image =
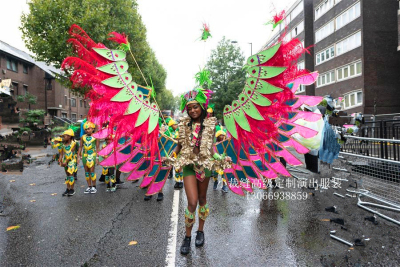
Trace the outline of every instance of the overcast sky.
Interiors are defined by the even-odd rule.
[[[251,43],[255,54],[270,37],[272,27],[263,25],[278,11],[289,8],[296,0],[204,0],[200,1],[186,0],[138,0],[139,10],[147,29],[147,38],[150,45],[154,50],[159,61],[167,71],[167,88],[173,90],[175,96],[194,87],[194,76],[199,69],[205,65],[212,49],[216,48],[217,44],[224,36],[229,39],[237,41],[246,58],[250,56]],[[27,0],[0,0],[2,22],[8,24],[1,29],[0,39],[15,47],[28,52],[21,38],[21,33],[19,29],[21,12],[28,12]],[[212,37],[206,43],[196,40],[201,36],[202,22],[209,24]],[[110,29],[103,29],[109,32]]]

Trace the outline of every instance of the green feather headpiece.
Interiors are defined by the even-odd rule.
[[[210,73],[207,69],[203,69],[195,75],[195,77],[197,84],[196,88],[181,95],[181,101],[180,110],[183,111],[185,110],[188,104],[197,102],[201,105],[203,109],[207,109],[209,100],[211,95],[212,91],[207,89],[202,88],[203,83],[204,85],[206,82],[209,87],[212,83],[211,79],[209,77]]]

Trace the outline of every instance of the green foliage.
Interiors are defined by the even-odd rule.
[[[26,131],[27,132],[30,134],[32,131],[32,129],[27,127],[23,127],[19,129],[19,133],[21,134]]]
[[[18,95],[17,98],[17,102],[24,102],[25,100],[25,96],[23,95]]]
[[[156,96],[157,103],[158,103],[161,110],[173,110],[173,111],[177,108],[178,108],[177,102],[171,90],[166,89],[162,89]]]
[[[37,109],[35,110],[29,110],[27,113],[27,117],[39,118],[43,118],[46,112],[44,111],[46,110]]]
[[[57,133],[61,133],[69,128],[67,127],[69,126],[58,126],[53,128],[52,127],[51,132],[52,134]]]
[[[205,68],[210,71],[210,75],[213,83],[210,88],[214,92],[212,101],[215,105],[214,113],[219,119],[222,118],[223,110],[224,106],[229,104],[236,99],[243,89],[245,82],[246,74],[243,68],[245,58],[244,57],[240,49],[232,44],[230,40],[223,38],[219,43],[216,49],[213,50]]]
[[[20,123],[27,124],[28,124],[28,128],[29,127],[36,130],[38,125],[43,125],[43,119],[46,112],[45,111],[40,109],[35,109],[37,110],[30,110],[24,114],[20,118]],[[37,125],[33,125],[36,124],[38,124]]]
[[[124,32],[128,37],[133,53],[147,80],[150,86],[149,76],[152,77],[156,93],[165,88],[166,71],[158,61],[155,55],[146,40],[146,29],[138,12],[136,0],[31,0],[29,3],[29,13],[23,14],[21,18],[21,25],[20,29],[27,48],[36,55],[36,59],[53,65],[59,69],[65,57],[73,55],[71,47],[66,43],[69,38],[68,31],[72,24],[76,24],[83,28],[95,42],[100,42],[111,48],[117,48],[118,44],[113,43],[107,40],[109,32],[115,31],[120,32]],[[137,68],[132,57],[128,53],[127,60],[130,66],[129,71],[133,75],[133,80],[142,85],[147,85]],[[69,79],[71,73],[67,73],[66,76],[58,76],[59,81],[68,88],[72,88]],[[73,91],[78,95],[83,95],[88,88],[80,88]]]
[[[33,95],[28,92],[24,95],[18,95],[17,97],[17,101],[23,103],[27,103],[29,106],[29,110],[31,105],[37,104],[37,96]]]
[[[20,102],[25,102],[29,104],[36,104],[37,102],[37,96],[34,95],[29,93],[28,91],[25,95],[18,95],[17,97],[17,101]]]

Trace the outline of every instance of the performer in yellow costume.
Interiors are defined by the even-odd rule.
[[[224,175],[224,170],[220,169],[218,169],[214,172],[213,173],[213,178],[214,182],[213,189],[216,190],[217,190],[218,184],[218,178],[221,177],[222,179],[222,189],[221,187],[222,192],[226,193],[230,192],[229,191],[226,180],[223,175]],[[216,135],[215,133],[216,140],[217,142],[221,142],[225,140],[226,138],[226,129],[219,125],[217,125],[216,128]]]
[[[62,135],[63,139],[63,143],[60,145],[61,149],[59,161],[60,166],[65,167],[66,177],[65,184],[67,184],[67,190],[61,195],[66,196],[73,196],[75,193],[74,189],[74,185],[75,181],[74,174],[77,170],[77,164],[78,158],[77,160],[78,143],[74,139],[74,133],[72,129],[67,129]]]
[[[88,186],[88,188],[83,192],[87,194],[92,193],[93,194],[97,192],[96,185],[96,181],[95,166],[97,161],[97,153],[99,146],[99,141],[95,138],[92,135],[95,129],[95,124],[87,120],[83,127],[86,133],[81,137],[80,146],[78,157],[81,158],[82,156],[82,161],[85,171],[85,176]]]
[[[166,119],[167,127],[166,131],[163,133],[166,135],[173,138],[173,139],[177,140],[178,137],[179,139],[179,131],[177,122],[170,117],[167,117]],[[183,187],[183,174],[182,170],[179,170],[175,169],[175,180],[176,182],[174,186],[175,189],[182,189]]]

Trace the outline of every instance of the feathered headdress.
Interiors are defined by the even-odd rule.
[[[210,73],[208,70],[204,69],[198,72],[195,76],[196,81],[198,85],[192,90],[187,92],[181,96],[181,103],[180,110],[183,111],[185,110],[187,105],[193,103],[198,103],[202,106],[203,110],[208,108],[209,100],[211,96],[212,91],[207,89],[204,89],[202,86],[207,83],[208,87],[212,84],[210,77],[209,78]]]
[[[223,127],[219,125],[217,125],[216,128],[216,132],[215,137],[217,138],[221,135],[225,135],[226,137],[227,132],[226,128]]]

